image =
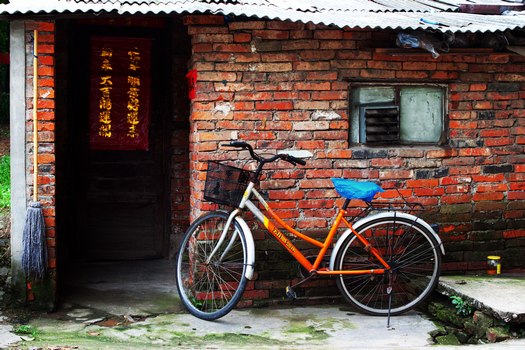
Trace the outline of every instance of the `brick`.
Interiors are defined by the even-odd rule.
[[[38,55],[47,54],[54,54],[55,50],[55,46],[53,45],[47,44],[43,44],[38,46]]]
[[[392,79],[396,77],[396,71],[392,70],[371,69],[364,69],[360,71],[360,76],[363,78],[371,78],[388,79]]]
[[[473,197],[469,194],[454,194],[452,195],[444,195],[441,199],[442,203],[445,204],[456,204],[467,203],[471,201]]]
[[[229,43],[233,42],[233,35],[229,34],[228,34],[227,34],[205,33],[207,34],[201,34],[193,35],[192,39],[192,43]]]
[[[493,109],[493,102],[491,101],[476,101],[474,102],[473,103],[472,108],[476,110]]]
[[[210,43],[197,43],[192,45],[192,49],[193,53],[208,52],[212,52],[213,50],[213,45]]]
[[[516,192],[514,191],[510,191],[509,193],[508,191],[507,198],[509,200],[525,200],[525,192],[521,191]]]
[[[489,156],[491,153],[489,149],[485,148],[467,148],[465,149],[459,149],[459,155],[460,157],[479,156]]]
[[[510,184],[509,189],[515,191],[525,191],[525,181],[521,181],[523,182],[512,183]]]
[[[237,79],[237,73],[231,72],[200,72],[197,78],[201,81],[236,81]]]
[[[484,141],[485,145],[489,147],[493,147],[510,145],[514,144],[514,139],[512,138],[492,138]]]
[[[252,32],[253,36],[259,38],[263,39],[276,40],[284,40],[289,38],[289,31],[283,30],[255,30]]]
[[[313,32],[310,30],[291,30],[290,33],[290,39],[306,39],[313,38]]]
[[[407,181],[407,188],[419,188],[426,187],[431,188],[436,187],[440,184],[438,179],[423,179],[421,180],[411,180]]]
[[[243,294],[243,299],[265,299],[269,297],[269,291],[267,290],[246,290]]]
[[[38,26],[34,29],[38,29],[39,31],[48,32],[54,32],[55,28],[55,23],[53,22],[38,22],[37,25]]]
[[[500,165],[488,165],[483,167],[482,169],[484,174],[490,174],[501,173],[512,172],[514,167],[510,164],[504,164]]]
[[[342,170],[338,169],[323,169],[319,170],[310,170],[306,173],[306,177],[309,178],[325,178],[340,177],[342,173]]]
[[[233,37],[233,41],[236,43],[247,43],[251,41],[252,39],[252,35],[249,33],[234,33]]]
[[[500,192],[507,191],[508,189],[507,185],[505,184],[478,184],[476,189],[477,193],[488,192]]]
[[[188,16],[183,16],[183,24],[188,26],[189,25],[217,25],[224,24],[224,16],[220,15],[186,15]]]
[[[319,49],[324,50],[348,50],[355,49],[356,45],[355,41],[343,40],[328,40],[322,39],[319,43]]]
[[[38,109],[54,109],[55,107],[55,102],[54,100],[46,99],[38,99],[37,105],[38,107]]]
[[[342,39],[343,37],[343,31],[341,30],[318,30],[314,31],[314,38],[317,39]]]
[[[281,21],[269,21],[271,22],[267,22],[267,27],[268,29],[281,30],[302,30],[304,27],[304,23],[299,22]]]
[[[432,73],[430,76],[431,79],[444,80],[453,80],[458,79],[458,75],[460,75],[456,72],[450,72],[438,71],[434,71],[436,72],[432,72]]]
[[[505,239],[518,238],[525,237],[525,230],[523,229],[519,229],[517,230],[511,230],[503,232],[503,236]]]
[[[292,71],[293,69],[292,63],[286,63],[282,62],[284,63],[258,63],[253,65],[253,70],[257,71],[272,72],[285,72]]]
[[[302,229],[313,228],[311,227],[320,228],[326,228],[328,227],[328,223],[326,219],[318,218],[307,218],[299,221],[297,228],[301,230]]]
[[[218,44],[214,44],[212,45],[213,49],[213,51],[220,52],[230,52],[235,53],[240,52],[240,53],[244,52],[249,53],[247,52],[251,52],[251,46],[247,44],[243,44],[235,43],[230,44],[224,43],[225,44],[220,43]]]
[[[328,110],[330,107],[330,103],[327,101],[296,101],[293,103],[295,109],[304,110],[304,109],[309,110]]]
[[[262,62],[290,62],[297,61],[298,59],[298,55],[297,53],[277,52],[278,53],[270,52],[264,52],[260,54],[260,57]]]
[[[486,137],[505,137],[510,135],[510,130],[508,129],[486,129],[484,130],[480,130],[480,136],[485,138]]]
[[[298,122],[293,124],[293,129],[294,131],[317,130],[325,130],[329,128],[329,123],[326,121],[310,121],[306,122]]]
[[[426,156],[429,158],[441,158],[456,157],[458,153],[457,150],[453,149],[441,149],[437,150],[431,150],[427,152]]]
[[[257,101],[254,107],[258,110],[291,110],[293,107],[293,102],[289,101]]]
[[[288,40],[290,41],[286,41],[286,45],[285,45],[281,48],[286,51],[295,50],[314,50],[319,48],[319,42],[316,40]]]
[[[197,34],[228,34],[229,32],[228,28],[225,26],[214,26],[210,25],[204,26],[194,26],[194,25],[188,27],[188,34],[192,35]]]
[[[294,84],[294,88],[297,90],[317,90],[315,91],[324,90],[331,90],[331,84],[328,82],[317,82],[319,83],[311,82],[299,82]]]
[[[443,188],[418,188],[414,189],[414,195],[418,197],[429,196],[442,196],[445,192]]]
[[[316,70],[323,71],[329,70],[330,66],[330,63],[325,61],[321,61],[319,62],[295,62],[294,61],[293,66],[295,70],[307,70],[312,71]]]
[[[266,22],[264,21],[243,21],[239,22],[230,22],[228,23],[228,27],[232,30],[252,30],[262,29],[266,28]],[[270,28],[268,29],[272,29],[274,28]]]
[[[466,193],[470,192],[470,186],[468,185],[450,185],[452,186],[446,186],[445,189],[444,187],[445,193]]]
[[[477,122],[475,121],[470,122],[460,121],[450,121],[449,126],[452,129],[477,129]]]
[[[306,208],[311,208],[316,209],[321,208],[325,208],[329,209],[334,207],[334,200],[332,199],[312,199],[308,200],[300,200],[298,203],[298,207],[303,209]]]
[[[495,192],[481,193],[478,192],[474,194],[473,199],[475,201],[485,201],[489,200],[492,201],[497,200],[501,200],[504,198],[504,194],[499,192]]]
[[[302,60],[307,61],[326,61],[330,60],[334,58],[336,54],[336,51],[332,50],[304,50],[299,53],[299,54]]]
[[[407,179],[411,178],[413,174],[413,170],[396,169],[394,170],[380,170],[379,173],[379,178],[383,180],[394,179]]]
[[[403,69],[406,70],[416,70],[418,71],[423,70],[421,71],[427,70],[432,71],[436,70],[437,66],[437,64],[433,62],[404,62],[403,65]]]
[[[313,72],[308,72],[306,79],[310,81],[321,80],[336,80],[337,78],[337,72],[327,71],[321,71],[323,72],[315,71],[311,71]],[[346,94],[346,89],[345,92]]]
[[[277,190],[273,191],[268,191],[269,199],[272,200],[299,200],[305,198],[305,191],[287,190]],[[289,202],[293,204],[292,208],[296,206],[294,202]],[[272,202],[272,207],[276,207],[275,206]]]

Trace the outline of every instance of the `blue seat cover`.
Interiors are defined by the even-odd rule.
[[[378,185],[376,183],[364,181],[355,181],[346,179],[336,178],[331,178],[337,192],[343,197],[349,199],[360,199],[369,202],[373,199],[376,194],[380,192],[384,192],[384,190]]]

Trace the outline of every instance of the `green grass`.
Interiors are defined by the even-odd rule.
[[[0,208],[5,208],[10,206],[10,156],[5,155],[0,157]]]

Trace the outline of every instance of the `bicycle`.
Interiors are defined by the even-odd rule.
[[[295,166],[307,164],[303,159],[284,153],[265,158],[259,156],[247,142],[233,141],[222,145],[249,151],[251,158],[257,162],[256,171],[249,171],[209,160],[205,185],[204,198],[218,204],[224,204],[234,207],[232,211],[218,210],[203,214],[190,225],[181,243],[177,257],[177,285],[179,296],[186,309],[196,317],[207,320],[215,320],[225,315],[235,307],[242,295],[247,283],[254,275],[255,246],[251,231],[241,214],[248,209],[266,229],[299,263],[310,274],[303,281],[287,288],[287,295],[294,297],[294,287],[315,276],[332,276],[345,299],[359,310],[367,314],[388,316],[401,314],[415,307],[428,297],[438,282],[442,256],[445,252],[440,238],[429,224],[412,214],[391,210],[367,215],[353,223],[345,218],[351,199],[360,199],[369,204],[377,193],[384,190],[373,182],[357,182],[345,179],[332,179],[336,190],[345,200],[339,209],[324,241],[312,238],[288,225],[276,214],[254,186],[259,182],[264,165],[283,159]],[[290,234],[319,248],[319,253],[311,263],[282,231],[284,229]],[[328,268],[321,265],[330,248],[332,251]],[[333,245],[334,238],[340,226],[346,228]],[[266,216],[253,201],[254,197],[272,219]]]

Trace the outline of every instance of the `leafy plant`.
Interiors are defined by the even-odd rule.
[[[34,327],[30,325],[19,325],[14,331],[15,333],[19,335],[23,335],[28,336],[34,339],[37,335],[37,329]]]
[[[193,305],[200,309],[204,304],[202,300],[199,300],[194,297],[190,297],[190,300]]]
[[[0,208],[10,207],[10,157],[6,155],[1,157],[0,158]]]
[[[457,315],[467,316],[471,315],[473,312],[473,308],[465,301],[459,296],[454,295],[450,297],[452,304],[455,305]]]

